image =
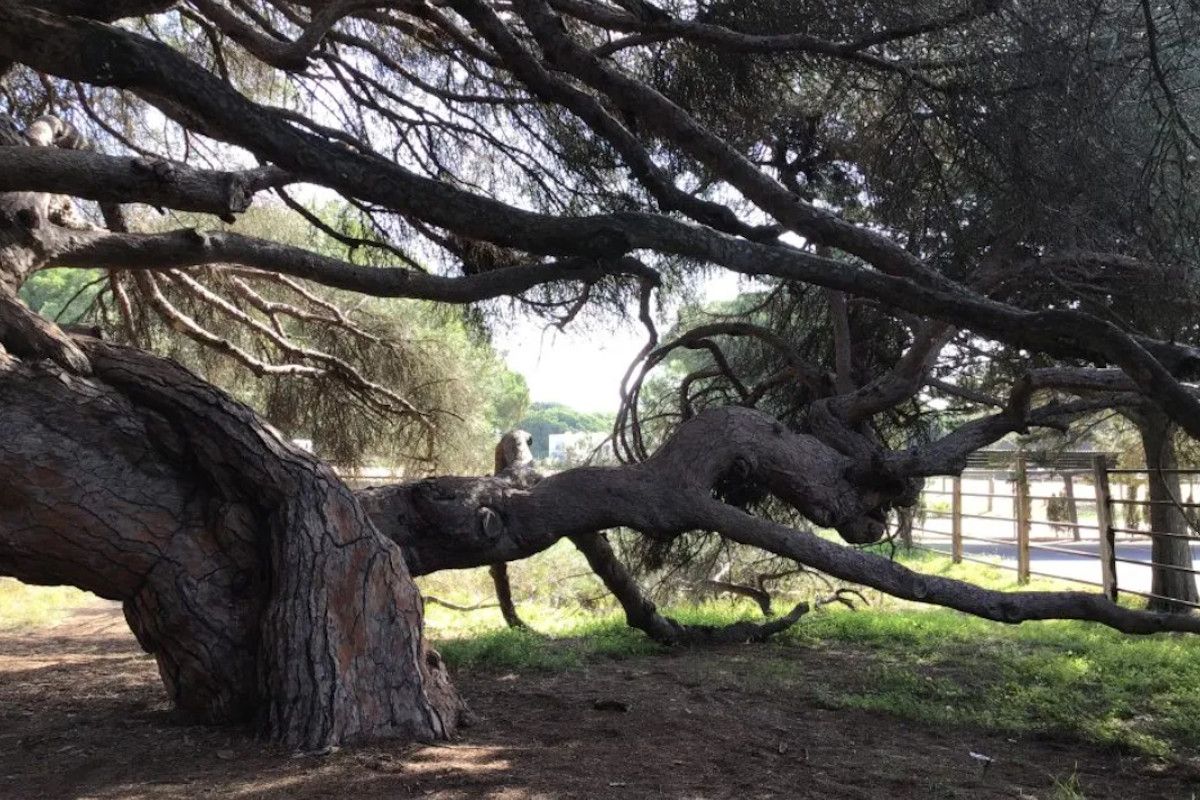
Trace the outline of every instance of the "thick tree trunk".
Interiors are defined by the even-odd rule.
[[[15,294],[45,256],[39,243],[60,233],[47,217],[47,195],[0,193],[0,573],[35,583],[75,585],[123,602],[126,618],[142,646],[155,655],[168,694],[178,707],[206,721],[253,721],[265,737],[293,748],[314,749],[371,737],[445,738],[453,732],[462,708],[435,653],[424,648],[420,598],[396,544],[378,533],[351,491],[327,466],[287,443],[249,409],[174,363],[135,350],[111,347],[96,339],[74,339],[26,308]]]
[[[1142,440],[1148,472],[1149,529],[1158,535],[1152,536],[1151,560],[1156,565],[1153,569],[1151,593],[1157,596],[1149,600],[1148,607],[1158,611],[1187,612],[1195,609],[1186,603],[1200,603],[1195,575],[1187,571],[1194,568],[1188,539],[1189,527],[1180,507],[1183,498],[1177,469],[1178,465],[1173,438],[1173,427],[1166,415],[1156,411],[1149,410],[1137,415],[1135,419]]]
[[[84,343],[96,379],[79,378],[49,363],[28,364],[0,355],[0,573],[30,582],[72,584],[124,602],[127,619],[144,648],[156,656],[166,688],[177,705],[209,722],[254,721],[265,737],[290,747],[308,750],[371,737],[446,738],[455,728],[461,708],[436,655],[423,646],[420,600],[397,546],[377,533],[350,490],[324,465],[282,440],[249,410],[171,362],[94,341]]]

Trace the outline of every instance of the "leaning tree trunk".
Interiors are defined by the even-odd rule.
[[[71,584],[123,602],[127,620],[144,649],[155,655],[166,690],[177,706],[207,721],[255,721],[266,738],[306,750],[372,737],[445,738],[454,730],[462,707],[437,656],[423,645],[420,598],[398,546],[379,534],[350,489],[325,465],[289,444],[248,408],[174,363],[94,339],[74,339],[24,306],[17,292],[66,230],[57,224],[50,195],[18,192],[0,194],[0,573],[33,583]],[[30,144],[74,146],[70,127],[46,117],[30,127],[25,139],[0,129],[0,147]]]
[[[267,738],[293,748],[312,749],[370,737],[445,738],[455,729],[461,707],[435,654],[423,645],[420,600],[398,547],[377,532],[350,490],[326,466],[284,441],[248,409],[175,364],[132,350],[79,339],[95,377],[80,377],[50,362],[27,363],[0,353],[0,572],[31,583],[72,584],[123,602],[127,619],[143,647],[156,656],[165,686],[178,707],[208,721],[254,721]]]
[[[1194,574],[1189,571],[1193,566],[1188,536],[1189,527],[1180,506],[1182,499],[1177,460],[1173,438],[1173,427],[1166,415],[1156,411],[1146,411],[1137,415],[1135,419],[1142,441],[1148,473],[1149,529],[1157,535],[1152,536],[1151,559],[1153,563],[1151,594],[1155,595],[1148,604],[1152,610],[1185,612],[1195,608],[1185,603],[1200,603]]]

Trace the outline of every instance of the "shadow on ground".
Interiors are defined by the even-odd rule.
[[[188,725],[176,719],[164,702],[153,661],[140,652],[115,608],[82,611],[60,626],[22,634],[0,634],[0,798],[356,798],[496,798],[506,800],[545,798],[888,798],[1056,798],[1055,784],[1075,778],[1087,798],[1189,798],[1200,786],[1183,766],[1165,768],[1080,743],[1008,737],[984,730],[932,728],[885,716],[820,708],[768,681],[746,681],[740,666],[754,660],[753,647],[604,661],[557,673],[502,674],[483,672],[457,675],[458,685],[481,718],[455,742],[438,746],[384,743],[345,749],[323,757],[296,757],[257,743],[242,731]],[[795,650],[795,673],[815,682],[834,671],[854,670],[853,654]],[[618,700],[628,711],[596,711],[596,700]],[[995,760],[987,765],[969,753],[983,753]]]

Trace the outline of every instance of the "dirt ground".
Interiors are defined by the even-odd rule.
[[[1192,800],[1200,795],[1200,778],[1192,767],[1155,765],[1079,743],[1015,738],[979,730],[933,728],[883,716],[818,708],[767,683],[733,680],[738,663],[754,658],[752,648],[607,661],[555,674],[460,673],[456,683],[481,718],[455,742],[440,746],[383,744],[344,749],[326,756],[295,757],[254,742],[244,732],[187,725],[175,719],[164,702],[153,661],[140,652],[116,609],[89,607],[59,626],[24,634],[0,634],[0,798],[338,798],[494,798],[512,800],[543,798],[848,798],[902,800],[909,798],[1078,798],[1054,785],[1075,775],[1085,798]],[[797,650],[796,673],[812,680],[854,665]],[[971,751],[995,759],[987,767]]]

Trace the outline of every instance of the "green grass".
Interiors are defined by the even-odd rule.
[[[809,614],[794,628],[738,663],[739,680],[754,689],[772,688],[797,693],[822,706],[885,713],[930,724],[978,726],[1001,732],[1075,738],[1161,759],[1200,752],[1200,638],[1184,635],[1127,636],[1098,625],[1068,621],[1034,622],[1011,626],[870,593],[871,607],[856,611],[830,609]],[[558,670],[574,668],[590,660],[650,656],[665,650],[625,626],[619,614],[523,602],[519,611],[536,632],[507,630],[495,609],[466,614],[430,607],[430,635],[452,667],[506,670]],[[957,565],[936,554],[916,553],[903,558],[912,568],[1006,590],[1018,589],[1014,573],[978,563]],[[684,622],[714,624],[758,618],[757,609],[747,602],[719,601],[665,612]],[[1023,588],[1054,589],[1079,587],[1043,579]],[[829,663],[813,681],[814,650]],[[797,666],[802,656],[809,668],[803,671]]]
[[[1080,783],[1077,774],[1073,772],[1069,777],[1056,779],[1051,789],[1050,800],[1086,800],[1086,796]]]
[[[21,630],[55,624],[67,616],[71,610],[92,601],[94,596],[75,588],[62,586],[48,587],[25,585],[13,579],[0,577],[0,631]]]
[[[580,621],[569,627],[560,626],[549,636],[538,622],[543,616],[525,614],[526,621],[539,632],[517,629],[500,628],[464,637],[434,638],[434,643],[448,664],[457,668],[480,668],[522,670],[559,670],[581,666],[586,660],[604,657],[618,659],[664,652],[664,648],[624,624],[623,620],[607,615],[588,621]]]
[[[1029,623],[1016,627],[993,623],[945,610],[896,610],[888,612],[830,613],[815,616],[789,634],[790,642],[825,647],[844,644],[864,652],[858,681],[829,685],[823,699],[834,706],[885,712],[933,724],[969,724],[1018,733],[1065,734],[1154,756],[1170,756],[1181,750],[1200,752],[1200,645],[1193,637],[1173,635],[1133,638],[1097,625],[1064,621]],[[777,664],[775,670],[786,673],[786,664]]]

